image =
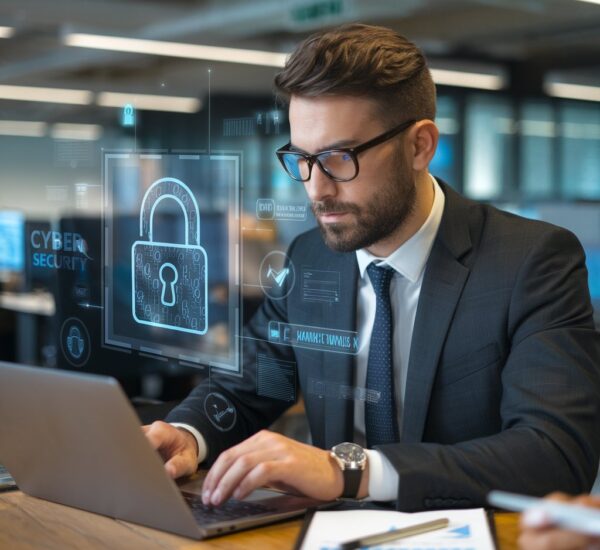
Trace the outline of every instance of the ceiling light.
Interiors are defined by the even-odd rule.
[[[149,110],[191,113],[197,112],[202,106],[201,102],[198,98],[156,95],[126,93],[108,92],[100,92],[97,97],[96,103],[100,106],[121,108],[126,104],[131,103],[134,108],[142,110]]]
[[[521,135],[533,137],[556,137],[556,124],[552,121],[521,119],[518,124]]]
[[[0,85],[0,99],[43,102],[67,104],[71,104],[86,105],[91,103],[93,98],[92,92],[83,90],[22,86],[6,85]]]
[[[472,88],[491,90],[498,90],[503,88],[505,84],[504,78],[500,75],[496,74],[481,73],[432,68],[430,70],[435,83],[439,85],[443,85]]]
[[[561,125],[561,134],[565,137],[572,139],[586,139],[595,141],[600,140],[600,125],[591,123],[583,123],[563,122]]]
[[[42,137],[46,134],[47,128],[47,124],[43,122],[8,120],[0,120],[0,135],[10,136],[31,137]]]
[[[13,27],[5,26],[0,26],[0,38],[11,38],[14,34],[14,29]]]
[[[64,38],[64,43],[69,46],[125,52],[214,61],[277,67],[283,67],[288,54],[266,51],[221,47],[143,39],[79,33],[67,33]]]
[[[102,128],[100,125],[90,124],[62,123],[56,123],[52,125],[50,134],[53,139],[63,139],[87,141],[93,141],[99,139],[102,134]]]
[[[581,1],[589,3],[600,4],[600,0],[578,0]]]
[[[596,86],[585,85],[555,82],[548,82],[544,84],[544,86],[546,93],[552,96],[561,98],[581,100],[592,101],[600,101],[600,87]]]

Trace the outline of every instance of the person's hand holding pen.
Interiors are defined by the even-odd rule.
[[[521,533],[518,540],[519,546],[524,550],[600,550],[600,537],[580,533],[557,527],[543,511],[533,509],[522,514],[521,519]],[[562,493],[553,493],[547,497],[548,500],[570,503],[600,509],[600,498],[588,495],[582,495],[574,498]]]

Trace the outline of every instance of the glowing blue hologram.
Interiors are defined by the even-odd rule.
[[[359,401],[363,401],[371,403],[378,403],[381,397],[381,392],[367,388],[358,386],[356,387],[339,383],[334,381],[316,379],[308,377],[308,387],[306,393],[310,395],[315,395],[321,398],[326,397],[335,399],[339,399]]]
[[[269,342],[296,347],[317,350],[356,355],[359,349],[359,341],[357,332],[344,330],[313,326],[286,323],[278,321],[269,321],[267,333]]]
[[[127,104],[123,106],[122,117],[122,125],[126,127],[135,126],[135,112],[134,108],[132,104]]]
[[[256,202],[256,215],[257,219],[262,220],[297,221],[307,221],[308,204],[304,201],[276,201],[273,199],[259,198]]]
[[[63,322],[60,331],[60,345],[65,358],[70,364],[76,367],[81,367],[86,364],[90,356],[91,344],[89,333],[87,329],[80,319],[74,317],[70,317]]]
[[[256,387],[257,395],[287,401],[296,401],[296,363],[275,358],[259,353],[257,356],[257,368]]]
[[[236,409],[229,399],[220,393],[212,392],[206,396],[204,403],[204,412],[213,426],[219,430],[225,432],[234,427],[237,417],[237,413]]]
[[[268,339],[272,342],[277,342],[280,338],[280,333],[279,326],[278,322],[272,321],[271,322],[270,320],[268,329],[269,333]]]
[[[335,303],[339,303],[341,294],[341,273],[338,271],[331,271],[302,266],[302,284],[303,300],[308,302]]]
[[[135,321],[139,323],[171,330],[204,335],[208,329],[207,302],[208,304],[207,255],[205,250],[200,244],[200,216],[197,201],[190,189],[178,179],[167,177],[156,181],[147,190],[142,201],[140,212],[140,236],[145,239],[134,242],[131,249],[132,267],[132,314]],[[185,236],[185,244],[157,242],[153,241],[154,215],[157,206],[163,199],[172,199],[180,206],[184,214]],[[180,277],[179,272],[185,272],[188,276]],[[142,261],[137,260],[138,256],[142,256]]]
[[[282,299],[288,296],[293,289],[295,284],[295,269],[293,263],[285,253],[280,251],[275,250],[268,253],[262,260],[259,269],[259,284],[264,293],[270,298],[274,300]]]
[[[160,267],[159,274],[160,280],[163,286],[161,294],[161,303],[165,306],[171,307],[175,305],[175,294],[176,296],[175,285],[177,282],[179,277],[177,269],[172,263],[167,262]],[[164,270],[167,269],[169,273],[174,274],[174,277],[169,281],[165,280]],[[165,299],[168,294],[171,298],[169,300]]]
[[[71,326],[66,340],[67,342],[67,348],[72,357],[77,360],[81,358],[85,349],[85,340],[81,336],[80,329],[76,326]]]
[[[281,288],[290,271],[289,268],[285,268],[279,271],[275,270],[270,264],[268,270],[266,277],[273,279],[278,286]]]
[[[269,220],[274,218],[275,205],[275,201],[272,199],[262,199],[258,198],[256,204],[256,215],[258,219],[267,219]]]

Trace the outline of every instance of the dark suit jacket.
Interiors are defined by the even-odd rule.
[[[466,199],[441,182],[446,199],[442,221],[426,267],[415,322],[406,385],[401,442],[379,447],[399,473],[398,509],[408,511],[439,508],[482,506],[488,490],[499,489],[541,495],[557,489],[577,493],[591,488],[597,469],[600,450],[600,335],[594,330],[583,250],[572,233],[549,224],[527,220]],[[341,272],[341,301],[337,303],[305,302],[299,281],[284,300],[266,300],[245,329],[243,377],[211,375],[211,389],[228,397],[237,409],[236,427],[227,432],[218,431],[207,419],[203,409],[208,382],[200,384],[166,420],[193,424],[208,440],[210,465],[221,451],[268,426],[290,405],[284,401],[256,396],[256,354],[297,362],[297,379],[303,392],[313,444],[324,449],[353,438],[353,401],[319,394],[310,388],[309,379],[352,386],[354,358],[350,355],[268,344],[266,329],[270,320],[356,331],[357,263],[354,253],[335,253],[325,246],[317,229],[299,236],[287,251],[298,272],[302,266]]]

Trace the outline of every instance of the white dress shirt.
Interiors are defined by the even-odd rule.
[[[357,323],[360,346],[356,360],[355,387],[365,387],[370,340],[375,316],[376,297],[371,283],[365,269],[372,261],[391,266],[395,270],[390,290],[394,323],[393,342],[393,364],[398,426],[402,427],[402,414],[407,370],[414,324],[424,271],[443,213],[445,200],[444,195],[435,179],[431,175],[434,191],[433,206],[427,219],[418,231],[408,240],[386,258],[378,258],[363,249],[356,251],[360,277],[358,286],[357,307]],[[397,499],[398,481],[398,474],[390,462],[381,452],[374,450],[367,450],[369,466],[369,500],[388,501]],[[355,440],[358,444],[365,445],[365,426],[364,401],[356,400],[354,413],[355,423]],[[207,454],[207,445],[203,436],[194,427],[181,423],[171,423],[191,432],[197,441],[199,450],[198,463],[202,462]]]
[[[416,233],[386,258],[377,258],[364,249],[356,251],[359,270],[357,309],[357,327],[360,345],[356,360],[355,387],[365,388],[366,384],[369,349],[376,308],[376,296],[366,270],[370,262],[390,266],[394,271],[390,288],[393,323],[393,362],[395,399],[399,432],[402,427],[402,416],[408,364],[415,318],[426,264],[441,222],[445,201],[444,195],[434,177],[430,176],[433,183],[434,197],[432,208],[427,219]],[[397,499],[398,483],[398,474],[390,462],[381,452],[374,450],[367,450],[369,466],[369,500],[388,501]],[[357,399],[354,403],[355,442],[365,447],[365,402]],[[355,394],[365,395],[364,391]]]

